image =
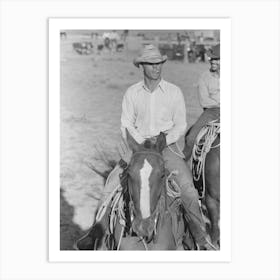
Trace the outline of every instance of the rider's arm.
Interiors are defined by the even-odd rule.
[[[173,106],[172,111],[173,109],[173,121],[174,125],[167,133],[166,139],[167,145],[169,145],[173,143],[178,141],[181,136],[185,134],[187,126],[186,117],[186,110],[184,97],[180,89],[178,88],[176,93],[174,93],[174,101],[172,105]]]
[[[126,129],[127,129],[131,136],[140,144],[144,142],[145,140],[140,134],[135,127],[136,116],[135,112],[131,95],[129,91],[128,90],[124,96],[122,104],[121,126],[121,130],[123,138],[126,139]]]
[[[118,150],[119,154],[121,157],[120,161],[118,162],[120,167],[123,169],[126,169],[131,159],[132,153],[132,151],[127,143],[127,141],[123,139],[122,138],[118,145]]]
[[[218,101],[212,98],[211,97],[209,93],[209,89],[208,88],[204,77],[202,77],[199,79],[198,86],[198,93],[200,104],[202,108],[210,108],[219,107]]]

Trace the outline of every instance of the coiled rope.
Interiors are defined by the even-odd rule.
[[[202,174],[202,194],[199,193],[199,198],[203,198],[205,194],[205,161],[207,153],[209,152],[211,148],[215,148],[220,146],[220,143],[215,146],[212,147],[212,145],[215,140],[219,134],[220,132],[220,123],[215,120],[210,122],[201,129],[196,139],[196,141],[193,148],[191,160],[193,178],[196,182],[200,180]]]
[[[124,207],[123,189],[120,183],[110,194],[101,205],[97,213],[96,218],[96,222],[101,221],[106,212],[109,206],[111,208],[109,217],[109,234],[113,234],[117,219],[122,227],[120,236],[117,247],[119,251],[124,232],[126,221]],[[167,195],[173,198],[179,198],[181,193],[179,187],[176,183],[174,179],[171,179],[172,176],[178,174],[178,171],[175,170],[170,173],[166,179],[166,183]],[[141,240],[146,250],[148,250],[148,247],[144,239],[140,237],[140,241]]]
[[[124,230],[125,226],[125,218],[124,207],[124,203],[121,184],[120,184],[116,186],[116,187],[108,196],[101,205],[97,213],[96,218],[96,222],[100,222],[109,207],[111,208],[109,218],[110,216],[109,223],[109,234],[113,234],[114,230],[117,220],[117,218],[119,218],[119,222],[122,227],[120,239],[118,243],[117,250],[119,250]]]

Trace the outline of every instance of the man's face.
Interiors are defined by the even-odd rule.
[[[211,59],[210,62],[210,70],[213,72],[218,72],[220,69],[220,59]]]
[[[162,66],[163,63],[161,62],[159,63],[143,63],[141,64],[143,68],[144,76],[151,80],[157,80],[161,78]]]

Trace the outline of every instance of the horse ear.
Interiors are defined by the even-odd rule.
[[[166,144],[166,137],[164,133],[162,132],[160,132],[159,136],[157,138],[156,144],[156,148],[159,153],[161,153],[166,146],[167,142]]]
[[[135,152],[139,151],[140,147],[140,143],[139,145],[133,137],[132,137],[127,128],[126,129],[126,137],[127,143],[130,149],[134,152]]]

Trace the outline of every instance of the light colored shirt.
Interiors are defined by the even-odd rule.
[[[177,141],[186,131],[187,124],[186,121],[186,110],[184,98],[180,88],[162,79],[154,91],[152,92],[146,87],[144,81],[135,84],[128,88],[124,96],[122,105],[121,128],[123,137],[126,138],[126,134],[125,129],[127,128],[129,132],[132,136],[139,144],[145,141],[145,139],[156,136],[163,132],[167,133],[166,140],[168,145],[169,145]]]
[[[220,79],[217,75],[213,73],[208,70],[208,71],[202,74],[199,80],[198,85],[199,100],[201,105],[203,108],[207,108],[220,107]]]

